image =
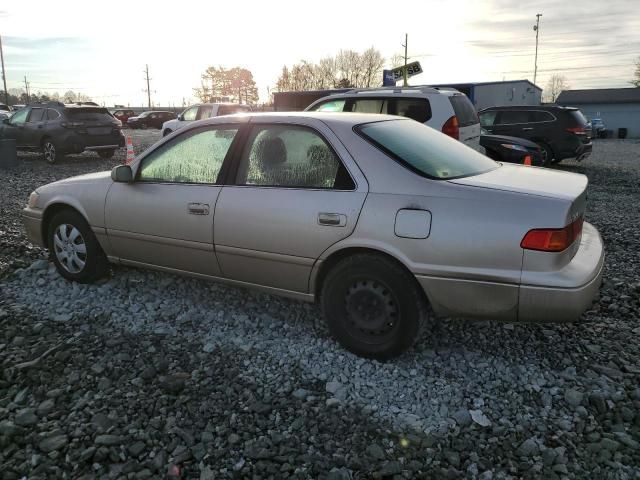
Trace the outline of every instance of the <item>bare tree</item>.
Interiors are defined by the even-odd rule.
[[[553,74],[549,79],[547,86],[546,98],[549,103],[554,103],[562,91],[570,88],[570,87],[565,76],[557,74]]]
[[[363,70],[363,82],[367,88],[375,85],[379,85],[382,74],[384,59],[378,50],[372,47],[364,52],[361,57],[361,61]]]
[[[631,82],[631,84],[635,86],[636,88],[640,88],[640,57],[638,57],[638,59],[635,64],[636,66],[634,74],[634,78]]]

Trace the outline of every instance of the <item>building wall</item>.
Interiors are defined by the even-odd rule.
[[[541,101],[541,91],[535,88],[527,82],[515,82],[511,83],[507,82],[506,83],[483,85],[475,85],[473,95],[473,101],[476,108],[478,110],[493,106],[526,105],[540,105]]]
[[[579,108],[588,119],[601,118],[603,121],[607,130],[612,130],[615,138],[618,136],[618,128],[628,128],[627,138],[640,138],[640,103],[633,103],[629,104],[575,104],[567,105]]]

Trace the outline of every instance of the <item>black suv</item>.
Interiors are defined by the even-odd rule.
[[[4,119],[0,125],[0,139],[15,139],[18,149],[42,151],[47,162],[54,163],[65,153],[80,153],[86,150],[94,150],[103,158],[111,158],[117,149],[124,146],[125,140],[121,130],[120,122],[111,115],[106,108],[83,105],[67,105],[57,102],[31,104],[13,114],[9,119]]]
[[[177,116],[174,112],[166,111],[146,111],[137,116],[128,118],[126,125],[130,128],[152,128],[161,129],[164,122],[177,118]]]
[[[523,138],[533,141],[541,147],[544,164],[557,163],[567,158],[575,158],[579,161],[590,155],[592,150],[591,135],[586,119],[577,108],[556,106],[506,106],[502,107],[489,107],[479,112],[481,126],[488,132],[495,135],[505,135]]]

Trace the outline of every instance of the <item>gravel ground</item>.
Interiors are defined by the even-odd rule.
[[[0,193],[0,461],[4,478],[181,478],[476,478],[589,478],[640,479],[640,208],[640,141],[597,141],[591,159],[559,168],[588,174],[590,181],[587,219],[599,229],[608,248],[601,296],[578,325],[520,325],[445,319],[423,337],[413,350],[391,363],[362,360],[342,350],[328,335],[316,306],[210,283],[139,270],[115,268],[111,279],[89,286],[66,283],[44,259],[44,253],[26,242],[18,214],[30,191],[38,185],[75,174],[109,168],[119,160],[106,162],[92,155],[51,167],[35,156],[24,157],[24,165],[11,172]],[[145,131],[133,141],[137,148],[153,141]]]

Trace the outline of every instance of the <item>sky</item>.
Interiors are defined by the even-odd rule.
[[[272,89],[283,66],[306,60],[312,62],[346,49],[361,51],[373,46],[387,59],[403,51],[404,34],[408,34],[408,56],[421,62],[424,73],[409,80],[411,85],[525,79],[533,80],[536,14],[541,12],[537,84],[544,89],[551,74],[564,75],[572,88],[630,87],[635,61],[640,55],[640,17],[636,0],[527,1],[509,0],[333,1],[314,2],[242,0],[230,3],[186,0],[161,2],[112,0],[105,2],[66,0],[0,0],[0,34],[3,42],[8,89],[23,88],[25,74],[33,91],[79,91],[106,105],[121,104],[135,106],[146,104],[144,69],[149,64],[153,104],[165,106],[196,102],[192,89],[200,84],[200,75],[208,66],[243,67],[252,71],[263,102],[267,100],[267,87]]]

